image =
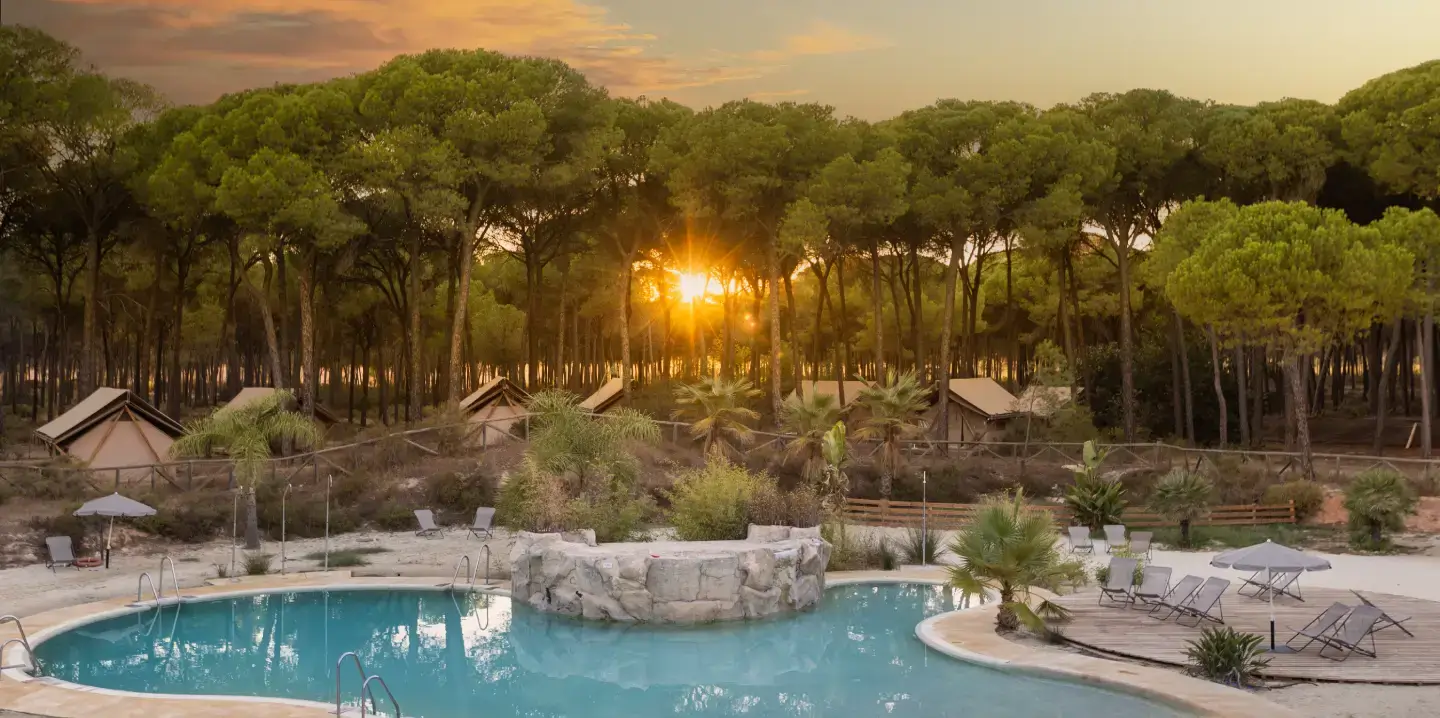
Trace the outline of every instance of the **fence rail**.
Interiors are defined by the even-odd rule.
[[[936,529],[955,529],[970,524],[980,504],[966,504],[879,500],[867,499],[846,499],[843,511],[845,521],[852,524],[885,527],[920,527],[924,523]],[[1269,505],[1227,505],[1211,507],[1209,515],[1192,523],[1197,526],[1256,525],[1282,523],[1293,524],[1297,522],[1294,501],[1285,504]],[[1127,527],[1136,528],[1161,527],[1174,525],[1155,514],[1141,511],[1127,511],[1122,516],[1122,521]],[[1070,524],[1071,513],[1066,507],[1053,504],[1035,504],[1034,507],[1051,513],[1057,525]]]

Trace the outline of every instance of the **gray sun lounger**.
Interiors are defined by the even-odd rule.
[[[1358,653],[1374,659],[1377,653],[1373,635],[1376,631],[1375,624],[1381,620],[1384,612],[1373,606],[1360,606],[1352,610],[1341,625],[1335,628],[1333,632],[1320,639],[1325,645],[1320,649],[1319,655],[1336,661],[1346,660],[1352,653]],[[1367,650],[1360,645],[1368,637],[1371,647]],[[1326,655],[1327,648],[1339,651],[1339,655]]]
[[[1128,551],[1135,555],[1149,557],[1151,553],[1151,548],[1153,536],[1153,532],[1134,532],[1130,534],[1128,546]]]
[[[1411,619],[1408,617],[1402,618],[1397,620],[1381,609],[1382,612],[1378,627],[1374,630],[1378,632],[1394,626],[1410,637],[1414,637],[1414,634],[1401,624]],[[1364,605],[1378,609],[1378,607],[1358,592],[1352,589],[1351,591]]]
[[[1265,571],[1258,571],[1247,579],[1242,579],[1244,585],[1237,590],[1238,595],[1256,598],[1265,598],[1269,592],[1273,592],[1278,596],[1287,596],[1303,602],[1298,581],[1301,571],[1272,573],[1267,583]],[[1245,594],[1246,589],[1253,587],[1253,593]]]
[[[421,529],[415,534],[418,536],[434,536],[442,533],[441,528],[436,525],[432,511],[428,509],[414,510],[414,512]]]
[[[1172,569],[1168,567],[1149,566],[1144,568],[1141,584],[1132,591],[1131,598],[1132,604],[1154,605],[1163,600],[1167,595]]]
[[[73,551],[72,539],[68,536],[46,537],[46,541],[49,557],[46,565],[54,572],[55,567],[76,567],[76,558]]]
[[[1352,609],[1343,603],[1336,602],[1296,632],[1284,645],[1296,651],[1302,651],[1312,643],[1316,641],[1326,642],[1327,637]],[[1297,648],[1290,644],[1302,636],[1308,639],[1305,643]]]
[[[474,521],[467,535],[467,539],[471,536],[493,538],[492,524],[496,509],[491,507],[481,507],[476,510]]]
[[[1106,598],[1122,606],[1128,605],[1132,600],[1131,591],[1134,584],[1134,573],[1139,561],[1133,558],[1111,557],[1106,583],[1100,587],[1099,604],[1103,606]]]
[[[1129,543],[1126,537],[1126,528],[1122,525],[1104,525],[1103,530],[1106,538],[1107,548],[1107,553],[1114,553],[1114,551],[1128,548]]]
[[[1084,551],[1093,553],[1094,549],[1093,542],[1090,536],[1089,527],[1079,526],[1072,526],[1068,528],[1068,534],[1070,546],[1070,552]]]
[[[1187,625],[1183,622],[1186,617],[1191,617],[1196,620],[1190,627],[1198,626],[1202,620],[1224,625],[1222,596],[1232,583],[1228,580],[1211,577],[1186,601],[1176,607],[1181,615],[1176,618],[1176,624]],[[1219,613],[1211,613],[1217,609]]]
[[[1150,613],[1153,614],[1162,608],[1172,609],[1163,617],[1159,620],[1164,620],[1177,611],[1177,607],[1187,601],[1204,582],[1203,578],[1193,575],[1187,575],[1169,589],[1166,595],[1152,607]]]

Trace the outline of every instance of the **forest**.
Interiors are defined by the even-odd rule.
[[[171,106],[151,88],[90,68],[76,49],[33,28],[0,26],[0,419],[9,428],[47,421],[101,385],[133,389],[175,418],[200,416],[247,385],[292,388],[308,406],[319,400],[359,425],[415,423],[499,374],[532,391],[556,386],[585,394],[612,375],[633,387],[632,405],[668,413],[674,383],[704,377],[746,377],[760,390],[760,423],[773,426],[783,398],[802,383],[913,371],[927,387],[955,377],[989,376],[1018,392],[1057,354],[1099,432],[1123,441],[1165,437],[1195,445],[1283,445],[1310,452],[1309,420],[1323,414],[1373,419],[1375,451],[1381,451],[1387,415],[1419,416],[1419,450],[1428,458],[1433,400],[1435,253],[1440,241],[1440,60],[1375,78],[1332,104],[1292,98],[1239,107],[1144,88],[1041,109],[1024,103],[944,99],[877,123],[839,116],[827,105],[738,101],[696,110],[663,99],[614,97],[559,60],[445,49],[396,58],[372,71],[317,84],[257,88],[201,106]],[[934,430],[945,436],[948,401]]]

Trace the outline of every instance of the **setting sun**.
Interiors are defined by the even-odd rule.
[[[690,302],[701,299],[708,293],[709,277],[703,274],[693,273],[677,273],[679,291],[683,301]]]

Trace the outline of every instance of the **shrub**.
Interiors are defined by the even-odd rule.
[[[900,566],[901,558],[893,548],[883,539],[878,542],[877,548],[880,566],[881,570],[889,571],[898,570]]]
[[[596,500],[578,498],[571,501],[565,523],[572,529],[589,528],[594,530],[597,542],[620,542],[629,540],[639,533],[648,516],[653,513],[653,503],[646,498],[634,498],[618,486],[611,493]]]
[[[1132,576],[1132,585],[1140,585],[1143,581],[1143,575],[1145,567],[1144,559],[1140,556],[1124,550],[1114,552],[1114,556],[1125,558],[1136,558],[1138,561]],[[1103,585],[1108,581],[1109,575],[1109,568],[1108,564],[1103,564],[1098,566],[1094,570],[1094,578],[1097,583]]]
[[[775,482],[756,481],[752,489],[746,504],[746,522],[761,525],[789,525],[790,513],[786,494],[781,492]]]
[[[469,517],[473,515],[477,507],[493,505],[494,495],[493,481],[481,473],[478,468],[470,471],[456,471],[444,472],[430,476],[426,481],[426,497],[431,507],[452,515]]]
[[[813,487],[806,485],[797,488],[786,495],[786,501],[788,512],[788,524],[797,527],[814,527],[820,524],[823,512],[822,500]]]
[[[1183,469],[1174,469],[1161,478],[1156,484],[1149,501],[1149,509],[1169,521],[1179,524],[1181,545],[1187,546],[1191,545],[1190,530],[1192,521],[1207,516],[1214,488],[1210,481],[1202,475]]]
[[[378,507],[369,522],[376,528],[383,531],[398,531],[413,530],[417,523],[413,510],[403,506],[388,503]]]
[[[65,536],[71,537],[73,553],[79,558],[89,546],[86,537],[86,523],[82,518],[73,516],[71,512],[75,510],[76,506],[68,506],[63,514],[50,517],[34,517],[28,522],[32,531],[31,542],[38,556],[48,556],[48,546],[45,541],[46,537]]]
[[[1262,636],[1237,632],[1232,628],[1227,626],[1215,628],[1206,627],[1198,640],[1188,641],[1187,653],[1192,672],[1208,679],[1242,686],[1251,683],[1259,672],[1269,664],[1269,657],[1263,657]]]
[[[882,568],[883,561],[881,550],[877,542],[866,536],[851,534],[844,523],[826,523],[821,526],[822,537],[833,546],[827,570],[834,571],[850,571]]]
[[[165,539],[189,543],[205,542],[229,532],[232,526],[232,498],[230,493],[189,493],[158,507],[155,515],[136,519],[133,525],[140,530]]]
[[[361,552],[350,550],[331,551],[327,563],[325,554],[321,552],[306,557],[318,556],[312,560],[320,561],[330,568],[341,568],[365,566],[370,563]],[[247,571],[249,566],[247,557]]]
[[[922,529],[917,527],[908,529],[905,535],[898,543],[899,554],[906,564],[937,564],[939,557],[948,552],[943,543],[943,536],[940,531],[933,529]]]
[[[1226,505],[1261,503],[1268,488],[1277,482],[1277,476],[1266,468],[1263,464],[1227,456],[1220,456],[1211,460],[1209,469],[1205,472],[1215,486],[1218,503]]]
[[[768,476],[752,474],[743,467],[733,464],[721,457],[712,457],[703,467],[685,472],[678,476],[675,486],[667,495],[671,504],[669,516],[679,538],[690,541],[743,539],[747,534],[749,501],[760,483],[774,483]]]
[[[562,480],[558,477],[540,469],[537,463],[527,459],[503,485],[498,495],[496,519],[499,525],[515,530],[538,532],[550,532],[568,530],[569,502]]]
[[[1015,630],[1023,622],[1033,630],[1040,630],[1045,618],[1062,619],[1069,613],[1062,606],[1042,598],[1032,610],[1029,601],[1033,587],[1054,591],[1062,584],[1077,581],[1075,563],[1063,558],[1058,551],[1059,536],[1050,512],[1026,505],[1022,491],[1013,496],[992,496],[977,510],[971,522],[955,534],[948,548],[961,562],[949,569],[950,585],[960,589],[966,597],[983,596],[989,591],[998,592],[1001,605],[997,614],[997,623],[1001,630]]]
[[[1349,523],[1352,543],[1378,548],[1384,546],[1386,531],[1404,530],[1404,517],[1415,512],[1417,501],[1404,476],[1391,470],[1374,469],[1359,474],[1346,490],[1344,505],[1349,514]]]
[[[1325,491],[1318,483],[1308,480],[1298,480],[1278,484],[1268,487],[1264,493],[1262,503],[1269,505],[1284,504],[1294,500],[1295,512],[1297,521],[1303,522],[1317,514],[1324,503]]]
[[[1118,482],[1102,478],[1081,477],[1067,492],[1064,501],[1072,515],[1072,520],[1075,524],[1089,527],[1092,531],[1099,530],[1105,525],[1120,523],[1126,504],[1124,487]]]
[[[272,561],[274,557],[272,554],[262,553],[246,553],[244,559],[244,569],[247,575],[256,576],[270,573]]]

